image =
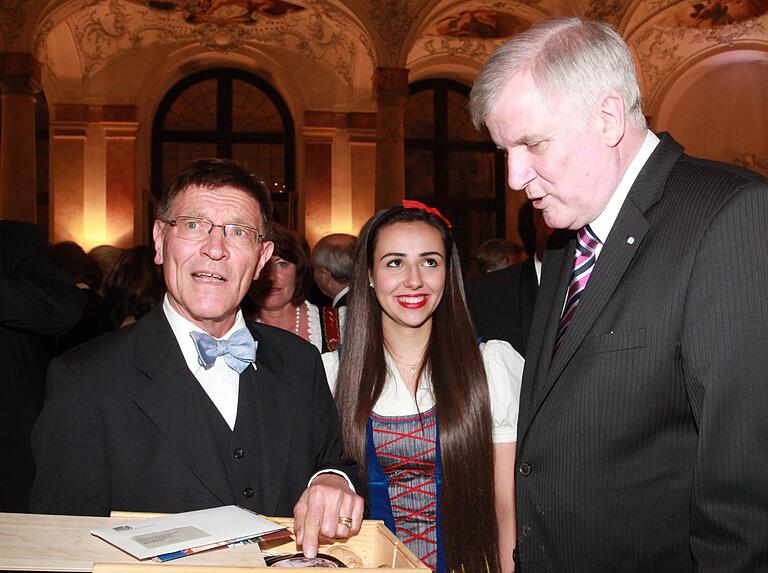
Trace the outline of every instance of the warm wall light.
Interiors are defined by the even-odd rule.
[[[103,189],[92,189],[87,186],[84,190],[83,220],[82,239],[82,246],[86,251],[95,246],[102,244],[107,244],[107,227],[105,203]]]

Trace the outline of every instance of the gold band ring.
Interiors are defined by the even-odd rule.
[[[345,526],[345,527],[350,528],[352,527],[352,519],[353,518],[349,517],[340,516],[338,519],[338,523]]]

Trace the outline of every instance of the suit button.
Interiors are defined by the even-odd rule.
[[[530,464],[526,462],[521,462],[518,469],[520,475],[524,477],[526,477],[531,474],[532,468]]]
[[[238,448],[233,451],[233,455],[235,459],[239,459],[243,458],[245,454],[245,450],[241,448]]]
[[[243,495],[248,498],[249,498],[253,497],[254,493],[255,493],[252,487],[246,487],[243,491]]]

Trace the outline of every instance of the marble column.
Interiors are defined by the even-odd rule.
[[[333,174],[333,144],[336,133],[334,112],[306,112],[302,132],[304,140],[304,181],[302,197],[304,219],[300,227],[311,246],[328,231],[332,226]]]
[[[85,168],[86,144],[89,124],[88,119],[87,106],[65,105],[54,106],[54,118],[50,123],[50,190],[49,199],[50,239],[52,243],[69,240],[77,242],[86,249],[95,245],[85,245]]]
[[[371,113],[349,113],[347,122],[348,128],[350,152],[351,192],[351,226],[349,233],[358,234],[361,227],[376,210],[376,115]]]
[[[390,68],[378,67],[374,75],[374,89],[378,106],[376,132],[376,209],[399,204],[405,195],[404,138],[404,119],[405,105],[408,95],[408,70],[401,68]]]
[[[146,223],[142,218],[145,211],[141,207],[142,197],[137,191],[135,150],[137,132],[140,124],[135,121],[137,113],[135,106],[108,105],[102,107],[102,120],[100,124],[104,131],[106,150],[105,164],[106,220],[106,233],[110,244],[124,248],[142,243],[148,234]]]
[[[0,141],[0,218],[37,222],[35,127],[35,93],[39,90],[40,68],[39,64],[31,54],[21,53],[0,53],[0,86],[2,86],[2,121]]]
[[[81,104],[57,104],[54,109],[55,119],[51,123],[51,184],[50,203],[52,241],[74,240],[87,250],[99,244],[110,244],[126,248],[143,241],[146,229],[141,217],[142,209],[137,209],[141,199],[137,199],[135,157],[136,134],[139,125],[135,120],[137,114],[134,106],[114,105],[92,106]]]

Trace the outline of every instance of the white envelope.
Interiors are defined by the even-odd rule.
[[[259,515],[237,506],[232,505],[132,521],[108,527],[90,530],[91,534],[99,537],[139,559],[145,559],[172,552],[233,540],[254,537],[280,530],[285,528]]]

